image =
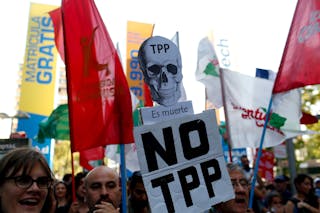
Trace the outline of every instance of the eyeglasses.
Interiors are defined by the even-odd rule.
[[[239,180],[235,179],[231,179],[232,186],[235,188],[237,187],[235,186],[240,186],[244,188],[246,188],[250,185],[249,184],[248,180],[244,179],[237,179]]]
[[[26,189],[30,187],[35,181],[39,188],[44,189],[49,188],[52,184],[53,180],[49,177],[44,176],[42,177],[38,177],[37,179],[33,179],[32,177],[24,175],[25,176],[7,177],[5,179],[9,180],[13,179],[17,187],[24,189]]]

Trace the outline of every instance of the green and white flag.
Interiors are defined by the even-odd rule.
[[[69,140],[70,136],[69,135],[69,123],[68,110],[68,106],[67,104],[64,104],[60,105],[51,113],[49,117],[39,123],[39,129],[37,137],[37,139],[40,143],[46,139],[44,138],[53,138],[57,140]]]
[[[230,140],[233,148],[253,147],[259,147],[267,110],[274,82],[266,79],[252,77],[225,69],[220,69],[221,77],[221,82],[226,103],[224,107],[226,116]],[[267,127],[263,147],[271,147],[279,144],[285,140],[299,135],[306,134],[306,132],[300,130],[301,105],[300,100],[300,92],[297,90],[291,90],[291,91],[274,96],[273,97],[273,103],[269,121]]]
[[[206,89],[206,97],[207,101],[211,102],[215,108],[219,108],[223,106],[221,91],[220,77],[219,68],[219,64],[217,56],[212,43],[206,36],[199,42],[198,49],[198,57],[197,62],[196,79],[204,84]]]

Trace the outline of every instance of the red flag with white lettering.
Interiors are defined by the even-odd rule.
[[[69,108],[71,143],[73,152],[110,144],[126,144],[134,142],[133,135],[133,126],[131,100],[128,84],[118,55],[116,50],[95,4],[93,0],[63,0],[61,8],[64,37],[65,65],[66,63]]]
[[[299,0],[296,8],[284,51],[279,69],[273,89],[273,93],[278,93],[301,87],[308,85],[320,84],[320,35],[319,31],[320,19],[320,0]]]

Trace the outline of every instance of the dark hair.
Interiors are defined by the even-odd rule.
[[[72,180],[72,174],[71,173],[68,173],[64,174],[64,175],[62,179],[64,182],[70,182],[68,181]]]
[[[53,179],[53,174],[43,154],[36,150],[32,148],[28,147],[21,147],[23,148],[18,148],[11,150],[4,155],[0,161],[0,188],[4,184],[6,176],[7,177],[15,176],[18,172],[22,171],[22,175],[28,175],[31,171],[36,163],[40,163],[44,170],[47,176]],[[47,196],[43,207],[40,213],[46,213],[51,209],[52,203],[51,190],[53,189],[49,186]],[[1,201],[0,204],[1,205]]]
[[[143,183],[142,176],[140,171],[135,171],[132,175],[130,179],[130,183],[129,187],[130,189],[134,189],[137,183]]]
[[[279,197],[282,201],[282,198],[280,194],[281,193],[279,193],[276,191],[272,191],[268,193],[265,198],[266,204],[266,205],[268,208],[271,207],[272,201],[273,203],[273,198],[275,197]]]
[[[311,189],[307,195],[307,200],[309,200],[310,204],[315,207],[319,205],[317,196],[314,193],[313,185],[313,181],[312,177],[306,174],[300,173],[294,179],[294,184],[296,189],[298,188],[296,187],[305,181],[305,179],[309,179],[311,185]]]
[[[76,174],[75,179],[75,189],[77,190],[79,187],[81,183],[81,180],[86,177],[87,172],[80,172]]]
[[[303,174],[299,174],[294,178],[294,182],[295,186],[296,186],[304,182],[305,179],[309,179],[311,181],[311,185],[313,183],[312,179],[309,175]]]

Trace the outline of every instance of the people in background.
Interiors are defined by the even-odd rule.
[[[34,149],[30,148],[17,148],[10,151],[3,156],[0,161],[0,212],[11,213],[29,212],[36,213],[44,213],[53,212],[54,209],[52,205],[53,194],[52,191],[53,175],[48,165],[46,160],[42,154]]]
[[[248,158],[247,155],[243,155],[240,157],[241,165],[245,174],[246,178],[250,181],[253,175],[253,170],[250,166],[250,163]]]
[[[314,184],[315,194],[320,200],[320,177],[318,177],[314,179]]]
[[[289,199],[290,198],[292,197],[292,193],[291,192],[288,188],[289,183],[290,179],[285,175],[279,175],[275,177],[274,181],[274,185],[275,191],[277,191],[281,196],[282,200],[282,204],[284,204],[285,205]]]
[[[85,187],[84,180],[87,173],[88,172],[80,172],[78,173],[77,173],[74,179],[75,179],[75,188],[76,200],[73,201],[70,207],[69,212],[70,213],[87,213],[89,210],[88,206],[84,199],[85,197]]]
[[[71,198],[69,193],[68,190],[68,185],[63,181],[59,181],[54,184],[54,194],[56,201],[56,206],[55,213],[68,213],[69,211],[70,206],[71,202]]]
[[[284,213],[284,205],[282,203],[281,196],[278,192],[274,191],[272,191],[267,194],[265,199],[266,205],[266,213]]]
[[[298,213],[302,212],[307,213],[319,213],[320,211],[320,206],[318,200],[318,199],[315,195],[313,189],[313,180],[309,175],[303,174],[299,174],[295,177],[294,181],[294,185],[296,189],[296,194],[293,195],[288,201],[285,208],[285,212],[291,213],[292,212]]]
[[[150,207],[149,205],[148,198],[144,185],[141,173],[140,171],[134,171],[132,175],[129,182],[129,189],[128,208],[128,212],[131,213],[151,213]]]

